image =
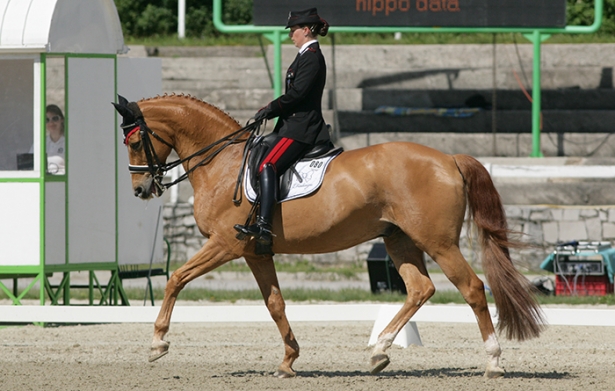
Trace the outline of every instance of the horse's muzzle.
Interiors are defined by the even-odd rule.
[[[148,199],[152,197],[152,192],[151,192],[146,188],[142,185],[138,185],[134,190],[134,195],[142,199]]]
[[[161,184],[159,180],[151,175],[145,175],[143,181],[138,185],[134,189],[134,195],[139,198],[144,199],[144,200],[153,198],[154,196],[158,197],[162,195],[165,189]]]

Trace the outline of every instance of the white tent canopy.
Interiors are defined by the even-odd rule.
[[[0,0],[0,52],[28,52],[110,54],[126,53],[124,42],[119,17],[113,0]]]

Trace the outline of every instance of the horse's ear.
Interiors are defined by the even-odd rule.
[[[130,121],[131,118],[134,118],[134,115],[130,109],[125,105],[118,104],[114,102],[111,102],[114,106],[116,110],[124,119],[128,119]]]
[[[128,100],[122,96],[118,94],[118,98],[119,104],[123,106],[127,106],[128,102]]]

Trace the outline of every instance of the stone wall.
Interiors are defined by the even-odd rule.
[[[615,206],[564,207],[535,205],[529,206],[505,206],[510,228],[523,234],[521,238],[530,247],[520,250],[515,250],[511,253],[521,270],[539,270],[540,263],[552,251],[556,243],[574,240],[587,241],[615,241]],[[184,262],[194,255],[206,241],[197,229],[190,202],[174,204],[166,203],[164,210],[164,232],[172,247],[172,260]],[[276,262],[291,262],[297,260],[306,260],[320,264],[361,263],[366,260],[372,243],[382,239],[378,239],[336,253],[309,255],[276,255]],[[476,269],[480,269],[479,254],[476,234],[473,229],[468,236],[465,224],[462,232],[460,246],[468,262]]]
[[[529,243],[531,247],[513,253],[520,266],[529,270],[538,270],[540,264],[549,253],[553,251],[554,247],[557,243],[566,242],[574,240],[583,241],[606,241],[613,242],[615,238],[615,206],[548,206],[544,205],[522,206],[505,206],[510,229],[524,233],[522,238],[524,242]]]

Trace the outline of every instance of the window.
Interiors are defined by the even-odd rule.
[[[0,171],[27,170],[33,170],[32,146],[34,138],[33,110],[34,104],[34,59],[7,59],[1,58],[0,63]]]

